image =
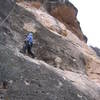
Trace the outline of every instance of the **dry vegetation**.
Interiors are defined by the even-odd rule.
[[[39,2],[32,2],[31,6],[39,9],[41,7],[41,3]]]
[[[30,4],[31,7],[34,7],[38,9],[41,7],[41,3],[38,1],[32,1]],[[23,0],[17,0],[18,4],[20,2],[26,2]]]

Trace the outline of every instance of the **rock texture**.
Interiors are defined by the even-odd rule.
[[[3,18],[4,20],[6,16],[7,18],[7,16],[12,9],[15,3],[13,0],[11,1],[7,0],[1,1],[3,0],[0,0],[0,24],[3,20]],[[4,4],[4,2],[5,2],[5,3]]]
[[[100,58],[100,49],[97,47],[95,47],[91,46],[92,49],[96,52],[97,56],[99,56]]]
[[[42,6],[43,3],[43,5],[49,13],[63,23],[64,23],[64,24],[67,28],[73,32],[73,34],[74,34],[81,40],[87,43],[87,37],[85,36],[84,35],[82,32],[80,25],[80,23],[77,19],[77,13],[78,11],[76,7],[71,3],[67,0],[45,0],[47,1],[42,0],[34,0],[36,1],[32,0],[31,1],[33,1],[32,5],[33,3],[33,7],[34,6],[38,8]],[[26,0],[26,1],[30,1],[30,0]],[[41,4],[38,3],[40,2]],[[20,1],[22,0],[18,0]],[[37,1],[37,3],[35,2]]]
[[[60,22],[56,19],[50,15],[43,9],[37,9],[32,6],[30,6],[30,3],[22,2],[24,3],[17,3],[16,7],[13,12],[3,25],[0,28],[0,99],[3,100],[41,100],[95,100],[100,100],[100,85],[95,82],[92,81],[88,76],[89,68],[93,68],[93,65],[91,65],[91,59],[93,60],[95,64],[99,66],[99,65],[96,61],[100,62],[93,50],[87,46],[84,42],[79,40],[73,33],[66,28],[64,24]],[[30,31],[34,32],[35,43],[33,49],[34,52],[37,58],[33,59],[30,57],[26,55],[24,55],[19,52],[22,47],[24,38],[24,35],[29,32]],[[7,83],[6,85],[7,89],[2,89],[2,83],[3,85],[5,81]]]
[[[83,40],[84,42],[84,37],[82,31],[80,27],[80,23],[78,21],[76,17],[77,17],[77,14],[78,10],[69,2],[65,4],[58,4],[55,8],[50,11],[51,15],[58,19],[60,21],[64,23],[66,27],[72,31],[75,35],[79,37],[79,39]]]

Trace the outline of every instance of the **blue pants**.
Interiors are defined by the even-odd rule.
[[[25,55],[27,50],[27,53],[31,56],[32,56],[33,59],[35,56],[32,52],[31,49],[32,49],[32,45],[31,45],[26,42],[25,43],[25,44],[23,48],[23,51]]]

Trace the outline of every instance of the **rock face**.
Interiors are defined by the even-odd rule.
[[[78,37],[80,37],[78,38],[84,41],[84,37],[82,31],[80,27],[80,23],[78,21],[76,17],[77,17],[77,14],[78,10],[69,2],[65,3],[67,4],[58,4],[55,8],[50,11],[51,15],[58,19],[60,21],[64,23],[66,27],[70,30]]]
[[[99,56],[100,58],[100,49],[96,47],[91,46],[92,49],[96,52],[97,56]]]
[[[0,24],[3,20],[3,18],[4,20],[6,16],[7,18],[7,16],[13,7],[15,3],[13,0],[12,1],[8,0],[3,0],[5,1],[0,0]],[[4,2],[5,2],[5,3],[4,4]]]
[[[68,1],[70,0],[44,0],[46,1],[42,0],[24,0],[27,1],[33,1],[32,6],[39,8],[40,7],[43,5],[49,13],[63,23],[67,28],[73,32],[73,34],[74,34],[81,40],[87,43],[88,39],[87,38],[83,33],[80,26],[80,23],[77,19],[77,15],[78,11],[76,7],[70,2]],[[25,1],[23,0],[18,0],[21,1]]]
[[[91,81],[87,75],[87,72],[86,67],[89,62],[88,61],[89,57],[96,57],[93,51],[90,49],[88,47],[85,43],[81,41],[70,31],[61,23],[56,19],[54,18],[44,11],[35,8],[26,3],[27,2],[23,3],[18,3],[15,8],[13,12],[3,25],[0,28],[0,99],[5,100],[41,100],[95,100],[100,100],[100,86],[95,83],[96,82]],[[32,58],[26,55],[24,55],[19,52],[22,47],[22,43],[24,40],[24,35],[30,31],[35,32],[37,32],[33,34],[34,36],[35,42],[33,50],[37,58],[36,59],[32,59]],[[4,84],[4,82],[7,82],[7,89],[2,89],[2,84]],[[63,30],[66,34],[66,36],[63,35]],[[42,17],[44,21],[41,20]],[[57,27],[60,25],[62,27]],[[48,21],[49,25],[47,23]],[[58,23],[53,23],[56,22]]]
[[[77,19],[77,14],[78,10],[77,9],[73,4],[68,1],[70,0],[44,0],[46,1],[42,0],[35,0],[36,1],[42,3],[45,7],[48,12],[53,16],[63,23],[64,23],[66,27],[70,30],[81,40],[85,42],[87,42],[87,37],[85,36],[84,35],[82,32],[79,21]],[[30,0],[26,0],[26,1],[30,1]],[[35,1],[33,0],[31,0],[31,1]]]

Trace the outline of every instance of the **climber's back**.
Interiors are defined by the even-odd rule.
[[[21,51],[20,52],[25,54],[27,53],[29,53],[27,54],[33,58],[35,57],[34,53],[32,53],[31,48],[32,50],[33,42],[33,33],[31,32],[29,32],[25,39],[23,47]]]
[[[34,44],[33,43],[33,34],[31,33],[30,32],[26,38],[26,42],[30,45]]]

